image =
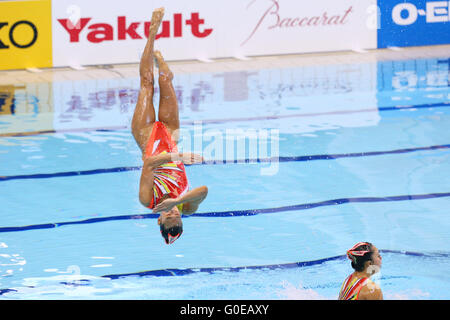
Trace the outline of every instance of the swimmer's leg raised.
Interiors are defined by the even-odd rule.
[[[178,130],[180,126],[179,119],[179,114],[177,97],[172,83],[173,78],[173,74],[172,72],[159,51],[155,51],[154,55],[156,60],[159,71],[159,78],[160,96],[158,117],[159,121],[163,122],[168,129],[171,134],[174,141],[177,142],[179,137],[178,134]]]
[[[164,9],[160,8],[155,10],[152,15],[151,25],[149,31],[149,36],[143,53],[140,62],[139,70],[140,74],[140,90],[132,121],[132,132],[137,144],[143,150],[156,118],[153,102],[154,89],[153,62],[153,54],[155,38],[164,14]]]

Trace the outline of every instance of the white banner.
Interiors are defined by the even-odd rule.
[[[316,0],[312,2],[305,0],[233,0],[221,1],[199,0],[155,0],[151,1],[131,0],[116,2],[105,0],[60,0],[52,2],[53,66],[83,65],[138,62],[144,47],[152,12],[157,7],[165,7],[165,14],[155,45],[163,54],[167,60],[209,59],[242,56],[249,56],[334,51],[354,49],[371,49],[377,47],[376,10],[376,0]]]

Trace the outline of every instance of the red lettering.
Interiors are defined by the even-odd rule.
[[[279,5],[277,1],[274,1],[272,6],[269,7],[269,8],[259,20],[256,26],[251,33],[247,39],[241,43],[241,47],[243,45],[251,39],[263,21],[269,12],[271,15],[275,15],[277,17],[277,21],[276,24],[268,28],[271,29],[277,26],[280,19],[279,14],[278,16]],[[275,10],[271,12],[272,8],[275,8]],[[254,3],[253,1],[252,4]]]
[[[344,20],[345,20],[350,13],[351,11],[352,13],[352,5],[345,13],[343,17],[340,22],[341,24],[345,24]]]
[[[174,14],[174,28],[173,26],[174,33],[174,37],[181,37],[182,35],[182,14]],[[156,35],[155,39],[164,38],[169,38],[170,36],[170,21],[162,21],[161,28],[161,32]],[[145,35],[148,39],[149,33],[149,28],[151,24],[151,22],[145,22],[144,25],[144,29]]]
[[[204,19],[199,19],[199,13],[191,13],[191,18],[190,20],[186,20],[186,24],[191,26],[191,30],[192,34],[196,37],[203,38],[211,34],[211,33],[213,29],[206,29],[202,32],[200,32],[199,27],[199,26],[204,23]]]
[[[266,27],[266,30],[270,30],[279,28],[306,27],[333,26],[347,24],[349,15],[353,12],[353,7],[351,6],[345,11],[343,15],[334,15],[329,18],[328,16],[328,12],[325,11],[320,15],[305,17],[282,17],[280,14],[280,8],[281,4],[279,0],[268,0],[268,7],[257,22],[256,25],[246,40],[241,43],[241,47],[248,42],[255,34],[257,30],[261,29],[262,22],[265,22],[271,18],[273,18],[272,23]],[[251,1],[247,8],[251,7],[256,1]]]
[[[304,19],[303,17],[299,23],[300,28],[302,26],[304,22],[308,20],[309,19],[305,17]]]
[[[125,15],[117,17],[117,40],[138,39],[143,39],[142,35],[137,31],[139,26],[143,23],[144,34],[147,39],[149,35],[149,30],[151,23],[150,21],[140,22],[135,22],[127,23]],[[114,26],[107,23],[97,23],[89,26],[88,29],[90,30],[86,37],[89,42],[96,43],[100,43],[104,41],[110,41],[114,40]],[[174,37],[183,37],[183,17],[181,13],[175,13],[172,20],[168,20],[162,21],[160,32],[156,35],[156,39],[163,38],[167,38],[171,37],[171,29]],[[69,34],[70,42],[79,42],[81,33],[92,18],[81,18],[75,25],[68,19],[57,19],[58,21]],[[200,18],[198,13],[191,13],[190,19],[185,21],[186,25],[191,26],[191,32],[195,37],[202,38],[209,36],[213,30],[212,28],[204,28],[201,31],[201,25],[205,24],[205,20]]]
[[[144,21],[144,33],[146,38],[150,37],[149,36],[149,29],[151,25],[151,22],[150,21],[146,21],[145,23]]]
[[[283,18],[279,24],[279,27],[283,27],[283,24],[287,23],[285,24],[287,25],[290,23],[291,19],[289,18],[284,18],[284,20]]]
[[[168,21],[162,21],[161,28],[160,26],[161,30],[156,36],[155,39],[164,38],[169,38],[170,36],[170,22]],[[151,22],[145,22],[144,25],[144,33],[147,38],[148,38],[149,34],[149,29],[151,25]]]
[[[174,14],[174,37],[182,37],[182,14]]]
[[[289,26],[290,27],[295,27],[298,22],[300,19],[298,18],[294,18],[291,22]]]
[[[155,39],[164,38],[169,38],[170,36],[170,22],[168,21],[162,21],[161,26],[161,32],[156,35]]]
[[[324,12],[323,15],[323,25],[326,25],[328,20],[327,12]]]
[[[338,25],[339,23],[339,16],[332,16],[328,22],[329,25],[333,24]]]
[[[126,23],[126,17],[124,16],[119,16],[117,20],[118,22],[118,39],[121,40],[125,40],[127,34],[133,39],[142,39],[142,37],[136,32],[136,28],[139,26],[140,22],[135,22],[131,23],[127,28]]]
[[[91,19],[92,18],[81,18],[77,23],[76,25],[72,24],[72,22],[68,19],[58,19],[58,21],[70,35],[70,42],[79,42],[79,35],[80,33],[86,25]]]
[[[104,24],[100,23],[101,24],[93,24],[88,27],[88,29],[93,30],[87,36],[87,40],[94,43],[99,43],[103,41],[109,40],[113,40],[113,30],[112,26],[108,24]]]
[[[319,25],[319,17],[315,16],[317,17],[313,17],[308,21],[307,25],[309,26],[314,25],[316,26]]]

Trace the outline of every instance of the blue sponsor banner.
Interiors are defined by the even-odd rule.
[[[422,0],[379,0],[378,4],[380,11],[380,21],[378,33],[378,48],[420,46],[429,45],[450,44],[450,1]]]

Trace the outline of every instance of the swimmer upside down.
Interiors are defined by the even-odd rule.
[[[206,198],[208,191],[207,187],[203,186],[190,190],[184,164],[203,163],[203,157],[192,153],[179,153],[177,147],[179,132],[179,118],[177,98],[172,83],[173,75],[159,51],[154,51],[154,41],[164,14],[164,8],[153,11],[148,39],[140,63],[140,90],[132,121],[132,133],[143,154],[143,165],[140,179],[139,198],[142,205],[151,209],[156,213],[161,212],[158,221],[162,235],[167,245],[171,244],[181,236],[183,229],[181,214],[189,215],[196,212],[201,202]],[[159,70],[160,101],[157,122],[153,105],[154,83],[153,70],[154,58]]]

